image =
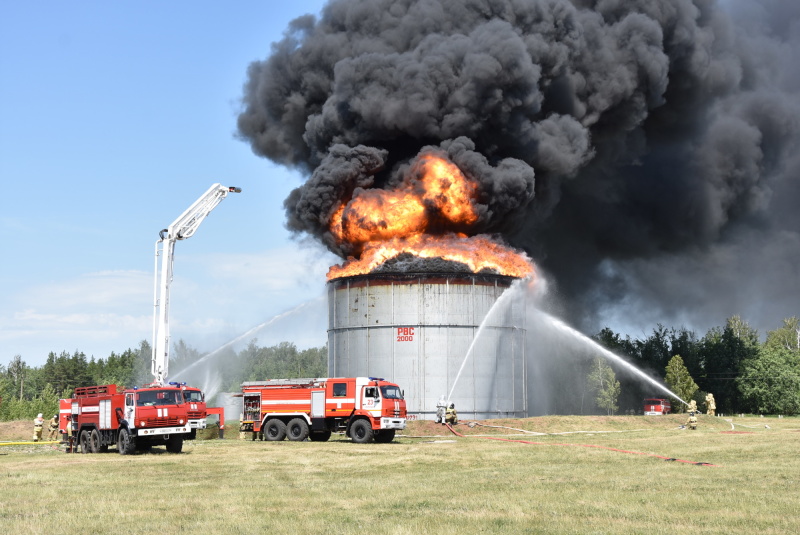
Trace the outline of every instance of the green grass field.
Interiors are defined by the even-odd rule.
[[[800,420],[793,418],[734,418],[732,422],[703,415],[698,431],[678,429],[685,417],[676,415],[664,417],[545,417],[480,423],[506,427],[456,426],[463,439],[432,423],[414,423],[394,443],[357,445],[335,434],[329,443],[259,442],[237,440],[238,434],[229,432],[226,439],[186,442],[183,454],[172,455],[159,448],[148,454],[121,456],[114,451],[96,455],[66,454],[47,445],[0,447],[0,525],[3,533],[217,533],[456,534],[489,533],[784,534],[800,532],[800,463],[797,453],[800,442]],[[485,439],[486,436],[536,444]]]

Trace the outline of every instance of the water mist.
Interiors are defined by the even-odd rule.
[[[205,394],[206,400],[211,400],[222,389],[222,376],[220,372],[221,365],[217,360],[226,354],[225,349],[231,349],[238,343],[243,341],[283,320],[295,316],[311,306],[319,307],[325,296],[321,296],[305,302],[285,312],[276,315],[250,329],[202,356],[201,358],[174,374],[175,380],[180,380],[197,385]]]
[[[617,373],[623,373],[652,388],[685,404],[686,402],[660,382],[625,360],[552,315],[543,310],[547,293],[547,281],[539,276],[535,281],[528,279],[516,281],[497,300],[481,323],[459,369],[448,396],[448,404],[457,388],[460,376],[487,324],[493,322],[511,306],[523,304],[527,307],[526,318],[526,353],[528,372],[528,412],[530,416],[557,413],[584,413],[592,404],[592,396],[587,391],[586,367],[594,358],[601,357],[608,361]]]

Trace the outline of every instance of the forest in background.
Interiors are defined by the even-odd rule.
[[[762,343],[758,332],[737,316],[732,316],[724,326],[711,328],[703,337],[688,329],[656,326],[650,335],[642,338],[623,336],[606,328],[592,337],[599,343],[653,377],[672,386],[668,366],[672,367],[672,381],[685,382],[691,392],[684,400],[695,399],[699,405],[707,392],[714,393],[719,413],[750,413],[794,415],[800,414],[800,319],[793,317],[783,321],[783,325],[767,333]],[[50,414],[57,410],[59,399],[71,396],[75,387],[105,384],[132,386],[151,382],[151,345],[143,340],[138,346],[103,358],[86,357],[82,351],[50,353],[44,365],[38,367],[28,366],[19,354],[13,357],[7,366],[0,365],[0,421],[34,418],[37,413]],[[327,346],[299,350],[291,341],[264,348],[255,339],[239,352],[228,349],[206,356],[181,340],[174,345],[170,360],[170,378],[196,385],[207,383],[208,375],[212,375],[219,391],[239,391],[241,382],[274,378],[320,377],[327,376]],[[653,391],[636,378],[622,373],[611,363],[610,367],[619,382],[619,391],[613,401],[586,403],[562,406],[563,413],[580,414],[602,412],[639,413],[643,398],[653,396]],[[588,359],[582,371],[588,388],[598,377],[592,359]],[[558,371],[553,371],[552,383],[559,384]],[[680,360],[680,368],[675,366],[677,356]]]

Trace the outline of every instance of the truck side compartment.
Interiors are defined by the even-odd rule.
[[[334,432],[342,432],[356,442],[389,442],[394,439],[396,430],[405,428],[406,418],[406,405],[399,387],[380,378],[347,378],[283,379],[242,383],[242,408],[241,431],[252,433],[252,439],[260,438],[267,441],[293,440],[327,441]]]

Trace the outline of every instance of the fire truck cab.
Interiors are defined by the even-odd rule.
[[[670,400],[658,398],[649,398],[644,400],[644,406],[643,410],[645,415],[665,415],[671,413],[671,405]]]
[[[106,451],[111,444],[116,446],[121,455],[147,450],[153,446],[164,445],[169,453],[178,453],[182,451],[183,441],[195,439],[197,429],[206,428],[206,409],[202,391],[179,383],[150,385],[118,391],[116,384],[76,388],[73,398],[60,400],[60,431],[73,437],[82,453],[96,453]]]
[[[349,378],[283,379],[242,383],[243,411],[240,431],[253,432],[253,439],[260,437],[268,441],[279,441],[285,438],[295,441],[301,441],[307,438],[313,441],[327,441],[333,432],[343,432],[355,442],[364,443],[374,440],[380,443],[392,442],[396,431],[404,429],[406,422],[406,404],[399,386],[379,378],[356,377]]]

